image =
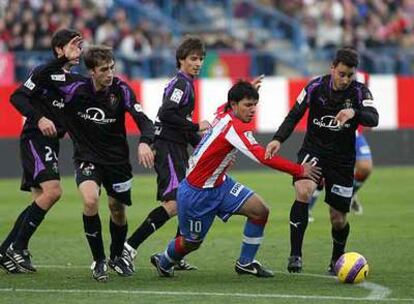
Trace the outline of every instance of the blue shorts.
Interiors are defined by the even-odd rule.
[[[356,160],[360,160],[365,159],[365,160],[372,159],[371,151],[369,146],[365,138],[362,134],[358,134],[356,137],[355,145],[356,155]]]
[[[219,217],[225,222],[229,219],[231,215],[237,212],[247,200],[250,197],[255,193],[252,190],[226,176],[224,183],[218,187],[203,189],[192,187],[185,178],[178,187],[177,198],[178,217],[181,234],[189,241],[198,242],[202,241],[206,235],[214,220],[215,216]]]

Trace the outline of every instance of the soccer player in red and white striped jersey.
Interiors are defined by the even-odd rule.
[[[173,276],[174,265],[190,252],[196,250],[201,244],[216,216],[226,221],[234,214],[245,215],[247,219],[244,229],[241,253],[235,265],[236,272],[240,274],[249,274],[261,277],[270,277],[274,274],[254,259],[263,237],[264,228],[268,217],[269,209],[261,198],[247,187],[235,181],[225,173],[235,160],[235,155],[238,150],[254,160],[270,167],[290,174],[297,177],[305,176],[316,181],[320,174],[320,170],[308,163],[302,165],[296,164],[279,156],[265,159],[265,149],[256,142],[249,123],[254,117],[259,96],[255,88],[251,83],[240,81],[231,88],[228,94],[228,100],[223,112],[218,114],[212,126],[203,137],[190,159],[186,178],[180,184],[178,188],[177,199],[179,224],[181,235],[170,242],[165,252],[153,255],[150,260],[156,268],[160,276],[169,277]]]

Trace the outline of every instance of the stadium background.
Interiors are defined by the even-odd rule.
[[[336,48],[342,45],[354,45],[360,52],[361,68],[370,74],[370,85],[380,113],[380,125],[374,131],[366,133],[374,154],[374,162],[381,165],[414,164],[414,102],[413,98],[414,76],[414,0],[399,1],[303,0],[282,1],[274,0],[248,1],[234,1],[100,0],[81,1],[77,0],[20,0],[16,1],[0,1],[0,121],[1,177],[19,177],[18,138],[24,119],[11,107],[9,95],[34,67],[52,56],[49,49],[52,32],[61,27],[72,27],[81,31],[87,44],[102,43],[113,47],[117,57],[117,73],[129,81],[150,118],[154,119],[160,102],[164,85],[175,70],[175,48],[184,34],[200,35],[206,43],[208,52],[200,79],[196,81],[197,98],[194,119],[212,119],[216,107],[226,100],[227,90],[235,80],[265,74],[257,116],[254,122],[260,141],[265,144],[284,118],[297,95],[310,77],[329,72],[329,65]],[[304,119],[296,129],[297,133],[288,143],[282,153],[293,159],[303,135],[305,124]],[[67,139],[63,144],[61,159],[63,175],[72,174],[70,144]],[[132,141],[136,140],[137,131],[129,118],[126,124]],[[252,166],[242,157],[238,167],[248,168]],[[135,157],[135,147],[131,144],[131,156]],[[81,64],[77,72],[86,72]],[[135,172],[142,172],[134,162]]]

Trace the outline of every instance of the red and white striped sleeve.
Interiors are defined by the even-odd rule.
[[[240,123],[235,122],[228,130],[224,138],[237,149],[248,157],[257,162],[265,165],[277,170],[285,172],[293,176],[298,176],[298,177],[303,175],[303,166],[300,165],[279,156],[275,156],[269,159],[265,159],[265,150],[262,146],[258,144],[253,135],[252,130],[244,128]]]

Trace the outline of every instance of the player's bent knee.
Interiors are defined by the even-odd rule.
[[[111,217],[113,221],[114,222],[119,225],[124,225],[126,222],[126,211],[125,206],[119,203],[112,203],[114,204],[109,204],[110,214],[111,212]]]
[[[332,227],[336,230],[340,230],[344,228],[345,227],[347,222],[346,215],[346,214],[340,212],[335,210],[331,210],[330,214],[330,218]]]
[[[177,215],[177,205],[176,201],[166,201],[168,202],[164,202],[163,206],[166,211],[168,214],[170,218],[176,215]]]
[[[306,187],[296,187],[296,199],[299,201],[304,202],[308,202],[311,197],[311,196],[313,192],[310,188]]]
[[[96,214],[98,210],[99,202],[98,197],[96,196],[92,196],[83,196],[84,209],[86,214]]]
[[[267,221],[270,211],[269,207],[263,203],[262,207],[256,211],[259,211],[257,212],[252,214],[248,217],[251,222],[258,224],[265,225]]]
[[[50,181],[41,184],[42,191],[39,197],[41,196],[43,201],[46,201],[47,203],[52,205],[60,199],[62,195],[62,188],[61,188],[59,183],[54,181]]]
[[[357,175],[365,178],[369,176],[372,171],[373,167],[373,164],[371,160],[360,160],[362,161],[357,161],[356,166],[355,175]]]

